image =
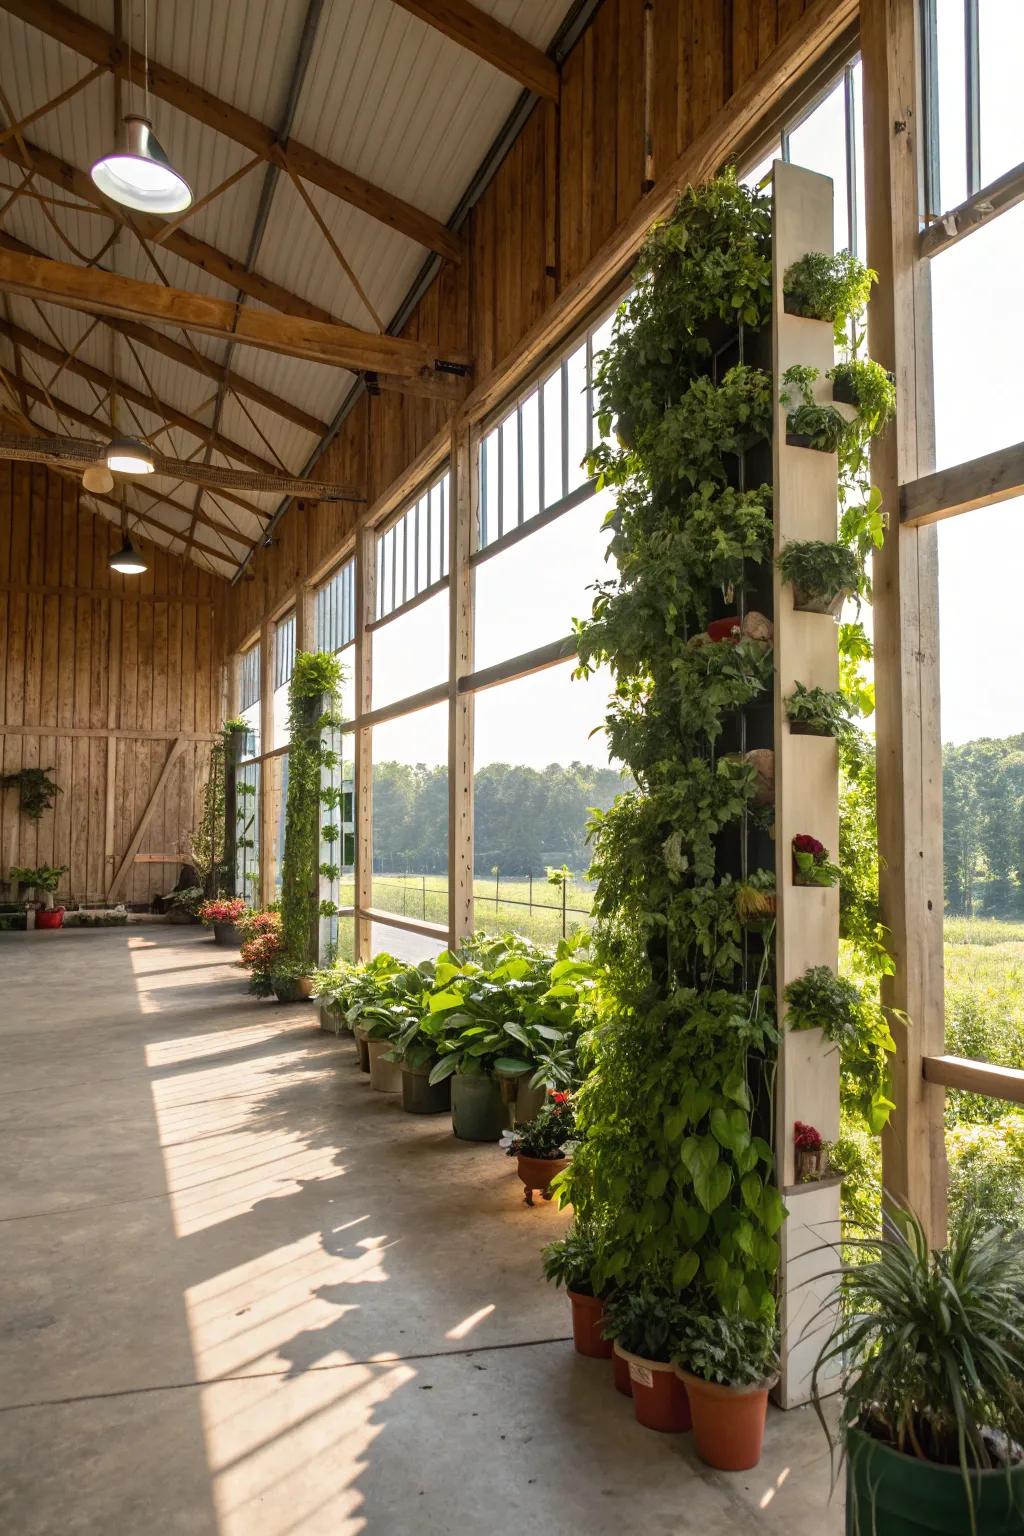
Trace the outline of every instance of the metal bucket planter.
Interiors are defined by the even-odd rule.
[[[406,1112],[418,1114],[436,1114],[451,1111],[451,1077],[435,1085],[429,1085],[429,1068],[412,1069],[402,1062],[402,1107]]]
[[[479,1142],[498,1142],[505,1127],[505,1108],[499,1083],[489,1074],[456,1074],[452,1080],[451,1100],[453,1130],[456,1138]]]
[[[242,938],[239,928],[235,923],[225,922],[216,922],[213,924],[214,940],[216,945],[240,950]]]
[[[385,1059],[387,1054],[391,1050],[392,1042],[386,1039],[371,1039],[367,1041],[368,1060],[371,1090],[387,1093],[396,1093],[402,1090],[402,1068],[399,1062]]]

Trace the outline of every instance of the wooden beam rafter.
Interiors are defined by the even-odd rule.
[[[406,380],[433,382],[434,350],[419,341],[364,332],[355,327],[239,308],[232,302],[100,271],[0,249],[0,290],[96,314],[175,325],[223,340],[355,371],[379,373],[400,389]],[[456,352],[445,360],[467,367],[467,355]],[[442,386],[459,381],[436,381]]]
[[[544,52],[467,0],[394,0],[398,5],[467,50],[486,61],[502,73],[516,80],[529,91],[552,100],[558,100],[560,83],[558,67]]]
[[[289,141],[288,154],[299,175],[431,250],[459,263],[463,249],[457,236],[432,217],[294,139]],[[57,0],[0,0],[3,9],[124,80],[142,80],[146,61],[100,27]],[[159,63],[149,61],[148,82],[150,93],[269,161],[277,148],[277,136],[271,127]]]
[[[947,519],[968,511],[1024,495],[1024,441],[904,483],[900,488],[900,519],[905,526],[921,526]]]

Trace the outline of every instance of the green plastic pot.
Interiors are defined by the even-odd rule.
[[[486,1074],[456,1074],[452,1080],[451,1100],[453,1129],[456,1138],[479,1142],[498,1142],[505,1128],[506,1113],[500,1085],[493,1076]]]
[[[943,1466],[910,1457],[855,1429],[847,1436],[846,1536],[965,1536],[971,1528],[966,1490],[960,1468]],[[1024,1464],[1009,1472],[997,1470],[972,1473],[977,1536],[1019,1536],[1024,1529]]]
[[[412,1069],[402,1062],[402,1109],[409,1113],[424,1114],[447,1113],[451,1106],[451,1078],[435,1085],[428,1084],[429,1068]]]

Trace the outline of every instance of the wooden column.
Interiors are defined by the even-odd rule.
[[[913,1206],[934,1245],[944,1241],[946,1230],[946,1166],[942,1086],[925,1082],[922,1058],[944,1054],[942,823],[937,544],[935,527],[900,527],[899,485],[933,469],[929,270],[918,254],[921,136],[914,6],[910,0],[861,0],[861,30],[864,82],[867,260],[879,274],[868,311],[870,355],[897,375],[897,421],[872,447],[872,480],[880,488],[889,519],[885,547],[875,555],[873,612],[876,686],[877,784],[881,912],[897,971],[883,986],[884,1002],[908,1015],[906,1026],[895,1020],[894,1113],[883,1135],[883,1180],[888,1196]]]
[[[274,794],[274,761],[264,756],[259,775],[259,881],[260,905],[265,908],[273,898],[273,844],[275,813]],[[260,752],[266,755],[273,747],[273,668],[274,624],[269,620],[263,620],[260,633]]]
[[[473,694],[459,692],[459,680],[473,672],[473,589],[471,560],[475,523],[475,476],[473,472],[473,438],[470,428],[456,420],[451,441],[449,530],[450,610],[448,777],[449,807],[448,845],[449,941],[453,946],[474,931],[473,876]]]
[[[371,958],[371,922],[363,914],[372,907],[372,726],[358,726],[355,732],[355,807],[355,960],[360,963]],[[358,719],[368,713],[372,706],[372,631],[369,627],[376,615],[376,537],[372,528],[364,527],[357,532],[355,558],[355,714]]]
[[[826,1245],[839,1237],[839,1182],[796,1183],[793,1124],[798,1120],[814,1125],[829,1142],[839,1133],[839,1057],[820,1029],[795,1032],[787,1029],[785,987],[814,966],[838,967],[839,887],[800,887],[793,884],[791,846],[794,835],[807,832],[821,840],[835,859],[838,842],[838,754],[835,740],[790,734],[784,702],[798,682],[832,691],[838,687],[837,627],[829,615],[794,610],[793,587],[783,581],[776,563],[774,579],[775,671],[775,831],[777,900],[776,975],[781,1036],[775,1094],[777,1175],[790,1214],[780,1234],[781,1374],[776,1396],[786,1409],[809,1401],[811,1373],[821,1340],[810,1328],[832,1289],[836,1255]],[[786,439],[786,410],[779,402],[782,374],[794,363],[818,368],[816,399],[829,402],[832,390],[824,375],[834,362],[833,324],[785,314],[782,287],[786,269],[809,251],[833,251],[833,188],[830,178],[777,160],[774,165],[773,270],[774,525],[776,558],[791,540],[835,541],[837,529],[837,455],[789,445]]]
[[[108,888],[114,873],[115,847],[117,739],[114,733],[121,725],[121,683],[123,602],[115,597],[110,604],[110,614],[108,644],[108,694],[106,754],[105,810],[103,887]]]
[[[315,627],[315,591],[313,587],[303,582],[295,586],[294,601],[296,620],[296,651],[312,651],[316,648]]]

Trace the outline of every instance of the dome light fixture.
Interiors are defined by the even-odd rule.
[[[154,133],[150,120],[140,114],[127,114],[123,120],[122,145],[95,162],[90,173],[92,181],[107,198],[132,209],[157,215],[167,215],[182,212],[190,207],[193,199],[189,185],[173,167]]]
[[[83,488],[89,492],[99,494],[107,493],[113,489],[114,483],[113,477],[104,461],[89,465],[83,472],[82,481]]]
[[[139,475],[153,474],[155,467],[152,453],[146,445],[137,438],[129,436],[116,436],[111,439],[106,452],[106,465],[109,471],[122,474]]]
[[[121,548],[110,557],[109,564],[114,571],[127,575],[144,573],[148,568],[147,563],[142,556],[135,548],[130,538],[126,535],[124,542]]]

